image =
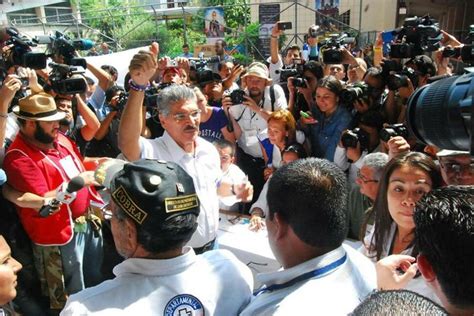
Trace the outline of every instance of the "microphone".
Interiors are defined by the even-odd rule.
[[[42,217],[48,217],[53,211],[51,210],[58,207],[61,203],[65,204],[69,204],[75,200],[76,196],[76,192],[83,188],[85,185],[84,179],[80,176],[76,176],[69,181],[65,189],[66,183],[65,183],[60,187],[56,195],[56,197],[51,200],[48,204],[43,206],[39,211],[39,215]]]

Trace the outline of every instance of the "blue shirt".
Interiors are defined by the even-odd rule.
[[[312,116],[319,122],[309,125],[309,137],[311,144],[312,156],[326,159],[332,162],[334,159],[335,150],[343,131],[348,128],[352,118],[348,110],[339,104],[336,110],[330,117],[326,117],[323,112],[321,112],[317,106],[311,106]]]
[[[213,142],[224,138],[221,129],[225,127],[228,124],[228,120],[223,109],[222,108],[212,107],[212,113],[209,119],[205,122],[201,122],[199,128],[199,135],[203,138],[212,143]]]

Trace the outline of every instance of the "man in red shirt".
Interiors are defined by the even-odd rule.
[[[78,191],[75,200],[68,204],[63,204],[45,217],[41,217],[37,210],[29,208],[16,206],[22,224],[33,243],[33,250],[35,254],[35,265],[43,283],[41,288],[49,290],[50,306],[54,309],[61,309],[64,305],[66,297],[87,287],[101,282],[100,271],[102,256],[102,238],[100,229],[92,224],[90,209],[91,202],[101,203],[101,199],[89,185],[93,183],[92,173],[86,171],[76,145],[59,131],[59,121],[65,117],[65,113],[57,111],[54,99],[51,95],[41,92],[19,100],[19,106],[13,109],[20,125],[20,131],[8,150],[3,165],[8,177],[8,184],[18,191],[27,192],[46,197],[45,201],[50,201],[49,197],[55,197],[59,188],[73,178],[79,175],[84,178],[86,186]]]

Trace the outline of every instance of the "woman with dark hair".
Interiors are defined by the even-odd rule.
[[[339,104],[339,96],[342,90],[342,86],[339,80],[332,76],[327,76],[320,80],[316,89],[316,105],[311,105],[311,117],[301,117],[301,123],[308,126],[307,131],[311,146],[311,155],[317,157],[326,159],[330,161],[334,161],[334,153],[338,142],[343,131],[348,128],[351,121],[351,115],[347,109]]]
[[[375,262],[392,254],[402,254],[417,257],[417,250],[414,246],[414,232],[415,226],[413,218],[413,214],[416,202],[424,195],[441,184],[441,175],[434,161],[427,155],[417,152],[410,152],[394,157],[386,166],[379,185],[379,189],[373,207],[375,219],[374,224],[364,239],[363,253]],[[433,299],[437,298],[420,277],[409,282],[406,288],[414,291]]]

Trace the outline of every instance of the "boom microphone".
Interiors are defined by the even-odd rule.
[[[83,188],[85,185],[84,179],[80,176],[76,176],[70,180],[65,189],[64,188],[66,184],[65,182],[59,189],[56,195],[56,197],[49,202],[48,205],[44,205],[39,211],[39,215],[42,217],[46,217],[50,215],[53,211],[53,209],[58,208],[61,203],[65,204],[69,204],[75,200],[76,196],[76,192]]]

